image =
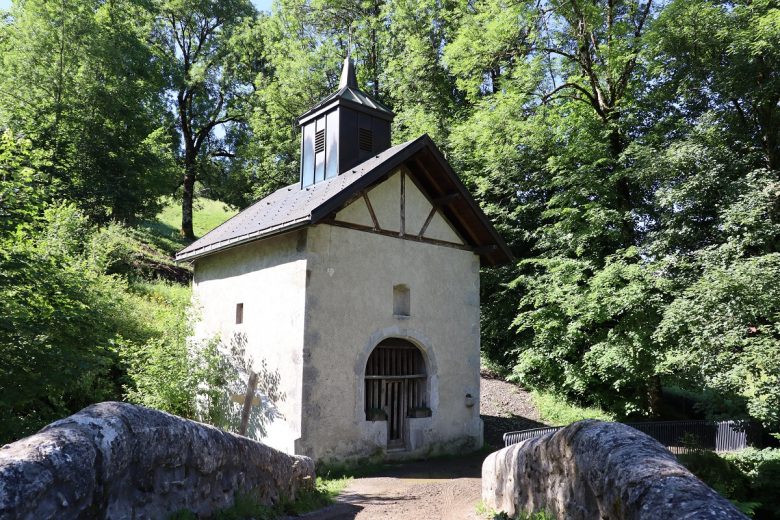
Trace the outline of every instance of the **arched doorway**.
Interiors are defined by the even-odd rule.
[[[427,374],[425,361],[421,352],[415,345],[408,341],[396,338],[382,340],[374,349],[368,359],[365,374],[365,408],[367,420],[386,420],[388,429],[388,449],[403,449],[405,445],[406,419],[418,410],[428,409]]]

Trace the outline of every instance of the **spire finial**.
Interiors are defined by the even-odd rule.
[[[354,64],[351,59],[352,33],[352,29],[350,25],[348,37],[347,54],[343,64],[340,78],[339,87],[340,88],[348,87],[357,89],[358,88],[354,66]]]

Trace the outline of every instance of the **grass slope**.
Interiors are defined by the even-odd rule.
[[[142,222],[137,229],[142,233],[146,239],[157,247],[166,251],[172,255],[177,251],[187,246],[190,242],[180,236],[181,216],[181,205],[179,201],[171,199],[157,216],[152,220]],[[200,237],[236,214],[236,210],[219,201],[203,198],[197,199],[193,208],[193,226],[196,237]]]
[[[547,424],[558,426],[565,426],[574,422],[585,419],[596,419],[604,421],[614,421],[615,417],[605,411],[595,407],[582,407],[568,402],[561,397],[554,394],[535,390],[532,394],[533,401],[543,421]]]

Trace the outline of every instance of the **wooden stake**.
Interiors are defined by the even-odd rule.
[[[247,431],[250,413],[258,380],[258,374],[253,371],[250,371],[247,387],[247,389],[243,405],[239,430],[238,434],[245,436]]]

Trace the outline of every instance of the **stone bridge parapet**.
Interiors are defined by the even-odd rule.
[[[310,458],[284,454],[261,443],[202,424],[158,411],[125,403],[105,402],[90,406],[71,416],[49,425],[36,434],[0,448],[0,519],[53,519],[100,518],[122,519],[165,518],[178,510],[189,510],[199,515],[208,514],[231,505],[236,494],[254,494],[262,503],[269,504],[296,497],[299,491],[314,484],[314,464]]]
[[[608,520],[678,520],[694,518],[698,520],[734,520],[747,518],[728,501],[691,474],[663,445],[640,431],[622,424],[589,420],[577,422],[558,431],[510,446],[489,455],[482,465],[482,496],[486,506],[514,517],[515,513],[545,511],[557,519],[575,520],[603,519]]]

